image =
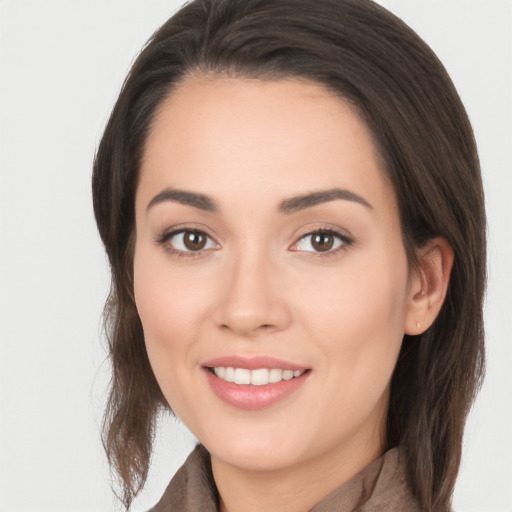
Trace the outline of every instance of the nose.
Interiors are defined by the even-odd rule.
[[[282,273],[269,259],[254,253],[236,257],[236,261],[226,262],[227,269],[223,277],[222,291],[219,293],[214,315],[214,320],[218,326],[239,336],[252,337],[285,329],[291,323],[291,313],[286,298],[286,291],[282,277]]]

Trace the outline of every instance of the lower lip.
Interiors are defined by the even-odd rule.
[[[212,372],[205,368],[206,377],[213,391],[221,400],[230,405],[237,408],[247,410],[259,410],[270,406],[290,395],[304,384],[310,372],[305,372],[301,376],[271,384],[261,386],[249,385],[240,385],[226,381],[215,376]]]

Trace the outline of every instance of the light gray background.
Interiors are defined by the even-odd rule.
[[[128,67],[146,39],[181,4],[181,0],[0,1],[0,510],[12,512],[106,511],[115,509],[98,432],[108,373],[100,336],[100,315],[109,284],[106,262],[95,227],[90,198],[90,179],[92,155]],[[487,197],[489,228],[489,291],[487,300],[488,376],[467,428],[463,463],[455,495],[456,512],[512,512],[512,405],[510,320],[512,309],[511,179],[512,109],[512,4],[511,0],[381,0],[383,4],[409,23],[433,48],[445,64],[459,90],[474,125],[480,151]],[[169,420],[159,434],[153,468],[145,491],[136,502],[133,511],[144,511],[159,498],[166,484],[194,443],[189,433]]]

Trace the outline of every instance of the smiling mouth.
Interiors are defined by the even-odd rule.
[[[207,367],[210,372],[223,381],[240,385],[246,385],[263,386],[278,383],[282,381],[288,381],[301,376],[308,370],[284,370],[276,368],[262,368],[250,370],[245,368],[223,367]]]
[[[228,405],[243,410],[260,410],[271,406],[294,394],[304,386],[312,369],[269,357],[262,356],[258,357],[224,357],[206,362],[202,367],[208,383],[215,395]]]

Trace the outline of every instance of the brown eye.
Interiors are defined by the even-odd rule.
[[[291,249],[294,251],[317,253],[333,253],[345,246],[351,245],[352,241],[347,236],[332,230],[319,230],[307,234],[303,236],[295,243]]]
[[[311,244],[314,249],[319,252],[325,252],[331,250],[334,245],[335,239],[333,235],[329,233],[318,233],[311,236]]]
[[[206,235],[204,233],[196,231],[185,231],[183,234],[183,243],[186,248],[191,251],[198,251],[204,249],[208,240]]]
[[[188,253],[199,253],[203,251],[219,249],[219,246],[211,237],[201,230],[186,229],[165,234],[158,240],[158,243],[164,246],[172,253],[184,255]]]

